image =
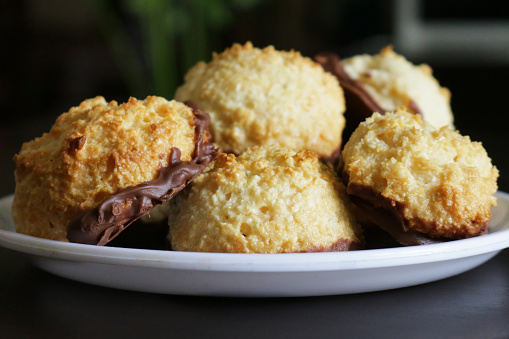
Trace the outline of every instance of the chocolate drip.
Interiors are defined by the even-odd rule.
[[[316,55],[314,59],[324,68],[324,70],[334,75],[339,80],[342,87],[345,91],[345,95],[347,104],[354,104],[358,114],[364,115],[364,119],[372,115],[373,112],[378,112],[383,114],[385,111],[373,98],[366,90],[360,82],[355,80],[350,77],[343,67],[339,57],[336,54],[327,52]]]
[[[410,226],[409,220],[404,216],[404,204],[385,197],[379,193],[374,191],[373,188],[362,184],[347,183],[347,192],[354,203],[365,212],[370,221],[388,233],[399,243],[406,246],[419,245],[438,243],[454,240],[483,235],[489,233],[489,220],[479,225],[479,230],[476,234],[462,235],[451,237],[431,237],[425,233],[413,230]],[[438,226],[436,221],[419,218],[413,218],[412,221],[422,230],[432,230],[437,228]],[[348,176],[343,170],[343,181],[348,183]]]
[[[204,141],[204,137],[208,130],[208,126],[211,118],[194,104],[190,102],[185,103],[193,109],[195,125],[195,129],[197,136],[195,150],[191,161],[180,161],[181,153],[178,148],[173,148],[170,153],[170,157],[168,166],[160,169],[158,179],[141,183],[137,185],[122,189],[105,200],[95,208],[81,212],[72,219],[68,226],[68,241],[89,244],[105,245],[136,220],[149,213],[151,209],[168,201],[179,192],[206,168],[211,161],[217,156],[217,151],[212,143]]]
[[[372,223],[389,234],[395,240],[402,245],[408,246],[438,243],[451,240],[444,238],[433,238],[423,233],[411,230],[408,225],[408,220],[405,218],[402,204],[393,200],[384,197],[379,193],[375,192],[372,187],[353,183],[349,183],[349,176],[343,167],[342,174],[342,180],[347,188],[347,192],[353,202],[364,211]],[[422,223],[430,223],[422,220]]]
[[[381,197],[372,201],[361,198],[354,194],[372,193],[371,188],[358,185],[349,185],[347,191],[351,196],[351,200],[364,211],[366,212],[369,219],[375,224],[389,234],[399,243],[406,246],[420,245],[440,243],[448,240],[441,238],[440,239],[432,238],[423,233],[410,230],[407,225],[407,220],[403,217],[401,204]]]

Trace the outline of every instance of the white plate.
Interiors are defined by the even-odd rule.
[[[275,254],[220,254],[114,248],[61,242],[37,238],[16,233],[10,212],[12,196],[0,199],[0,245],[32,256],[36,265],[45,270],[60,276],[91,284],[130,290],[170,294],[265,297],[330,295],[367,292],[411,286],[446,278],[469,270],[487,261],[509,245],[509,193],[497,192],[498,206],[494,208],[489,234],[474,238],[430,245],[348,252]]]

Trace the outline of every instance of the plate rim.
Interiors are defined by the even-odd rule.
[[[486,235],[443,243],[419,246],[364,250],[345,252],[262,254],[224,253],[204,253],[105,247],[56,241],[21,234],[5,229],[5,218],[10,216],[10,208],[13,195],[0,198],[0,219],[0,246],[24,253],[60,260],[105,264],[170,269],[210,271],[269,272],[301,272],[369,269],[411,265],[436,262],[471,257],[492,252],[497,252],[509,246],[509,226]],[[509,209],[509,194],[498,190],[496,194],[498,199],[504,201],[507,205],[502,212],[507,217]],[[509,223],[506,217],[498,222]]]

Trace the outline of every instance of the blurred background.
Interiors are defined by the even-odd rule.
[[[0,197],[14,191],[14,165],[12,158],[23,143],[49,130],[56,117],[87,98],[102,95],[108,100],[126,101],[131,96],[144,99],[147,95],[160,95],[171,99],[187,70],[199,60],[210,60],[213,51],[219,52],[237,42],[251,41],[258,47],[273,45],[278,49],[294,49],[309,57],[323,51],[331,51],[345,57],[361,53],[375,53],[389,44],[415,64],[426,62],[433,68],[435,77],[452,92],[452,104],[456,126],[461,133],[482,142],[501,173],[499,188],[508,192],[509,159],[506,155],[508,116],[507,107],[502,104],[509,86],[509,1],[502,0],[191,0],[1,0],[0,5],[0,151]]]

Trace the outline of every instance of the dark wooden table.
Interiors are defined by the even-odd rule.
[[[319,297],[289,298],[225,298],[161,295],[117,290],[80,283],[55,276],[38,269],[24,255],[0,247],[0,337],[6,338],[251,338],[509,338],[509,250],[505,250],[482,266],[454,277],[436,282],[407,288],[372,293]]]

